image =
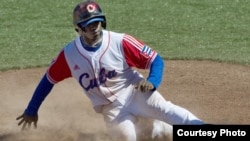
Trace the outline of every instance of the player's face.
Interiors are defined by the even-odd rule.
[[[100,37],[101,29],[102,29],[101,22],[97,21],[98,22],[94,22],[86,26],[83,31],[82,34],[83,37],[88,40],[92,40],[94,41]]]

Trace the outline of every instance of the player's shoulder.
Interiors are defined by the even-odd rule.
[[[79,36],[74,39],[68,42],[63,48],[64,50],[67,49],[68,49],[75,45],[80,43],[80,37]]]

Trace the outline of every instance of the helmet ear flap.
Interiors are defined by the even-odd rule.
[[[106,29],[106,21],[104,21],[101,23],[103,28]]]
[[[76,32],[80,32],[79,26],[77,25],[76,24],[74,28]]]
[[[102,21],[102,26],[105,30],[106,28],[106,24],[107,26],[106,22],[106,18],[107,17],[103,16],[104,21]]]

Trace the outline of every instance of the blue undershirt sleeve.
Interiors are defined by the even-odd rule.
[[[27,115],[33,116],[38,114],[38,112],[39,108],[43,101],[50,92],[52,89],[54,85],[54,84],[51,83],[46,76],[46,73],[43,77],[35,90],[33,95],[25,111],[23,112]]]
[[[149,75],[147,79],[150,83],[151,82],[154,86],[156,90],[159,86],[162,80],[164,66],[164,62],[162,58],[161,58],[158,54],[152,63],[150,68]]]

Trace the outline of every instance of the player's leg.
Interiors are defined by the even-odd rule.
[[[203,124],[203,121],[201,120],[189,111],[188,110],[184,108],[174,104],[169,101],[166,101],[161,95],[159,92],[155,91],[154,93],[144,93],[136,92],[133,96],[132,100],[130,104],[131,108],[129,109],[133,109],[133,113],[142,117],[154,119],[152,123],[152,132],[151,134],[152,138],[158,138],[163,136],[163,137],[171,140],[172,136],[172,125],[175,124]]]
[[[169,101],[166,101],[164,97],[157,91],[152,92],[154,93],[147,92],[149,93],[140,93],[134,94],[133,101],[132,101],[130,106],[136,107],[140,107],[136,109],[134,109],[135,114],[137,114],[144,117],[160,120],[172,125],[175,124],[204,124],[202,120],[201,120],[189,111],[186,109],[180,106],[174,104]]]
[[[117,122],[106,122],[107,128],[107,130],[113,141],[136,141],[137,136],[136,135],[134,120],[133,119],[135,118],[131,117],[124,117],[125,119],[121,121]]]
[[[165,122],[159,120],[155,120],[147,118],[143,118],[139,117],[136,124],[137,134],[137,138],[141,140],[148,140],[150,138],[154,139],[167,141],[171,141],[172,139],[173,130],[172,125],[168,124]]]
[[[165,140],[165,138],[170,141],[171,140],[172,140],[173,129],[172,125],[169,124],[165,122],[158,120],[153,120],[152,126],[151,138],[156,139],[160,139],[164,138]]]
[[[136,141],[137,136],[136,135],[135,126],[136,118],[129,113],[125,111],[124,110],[124,105],[119,102],[120,101],[115,101],[115,102],[103,108],[103,112],[102,113],[104,117],[104,120],[106,124],[108,133],[114,141]]]

